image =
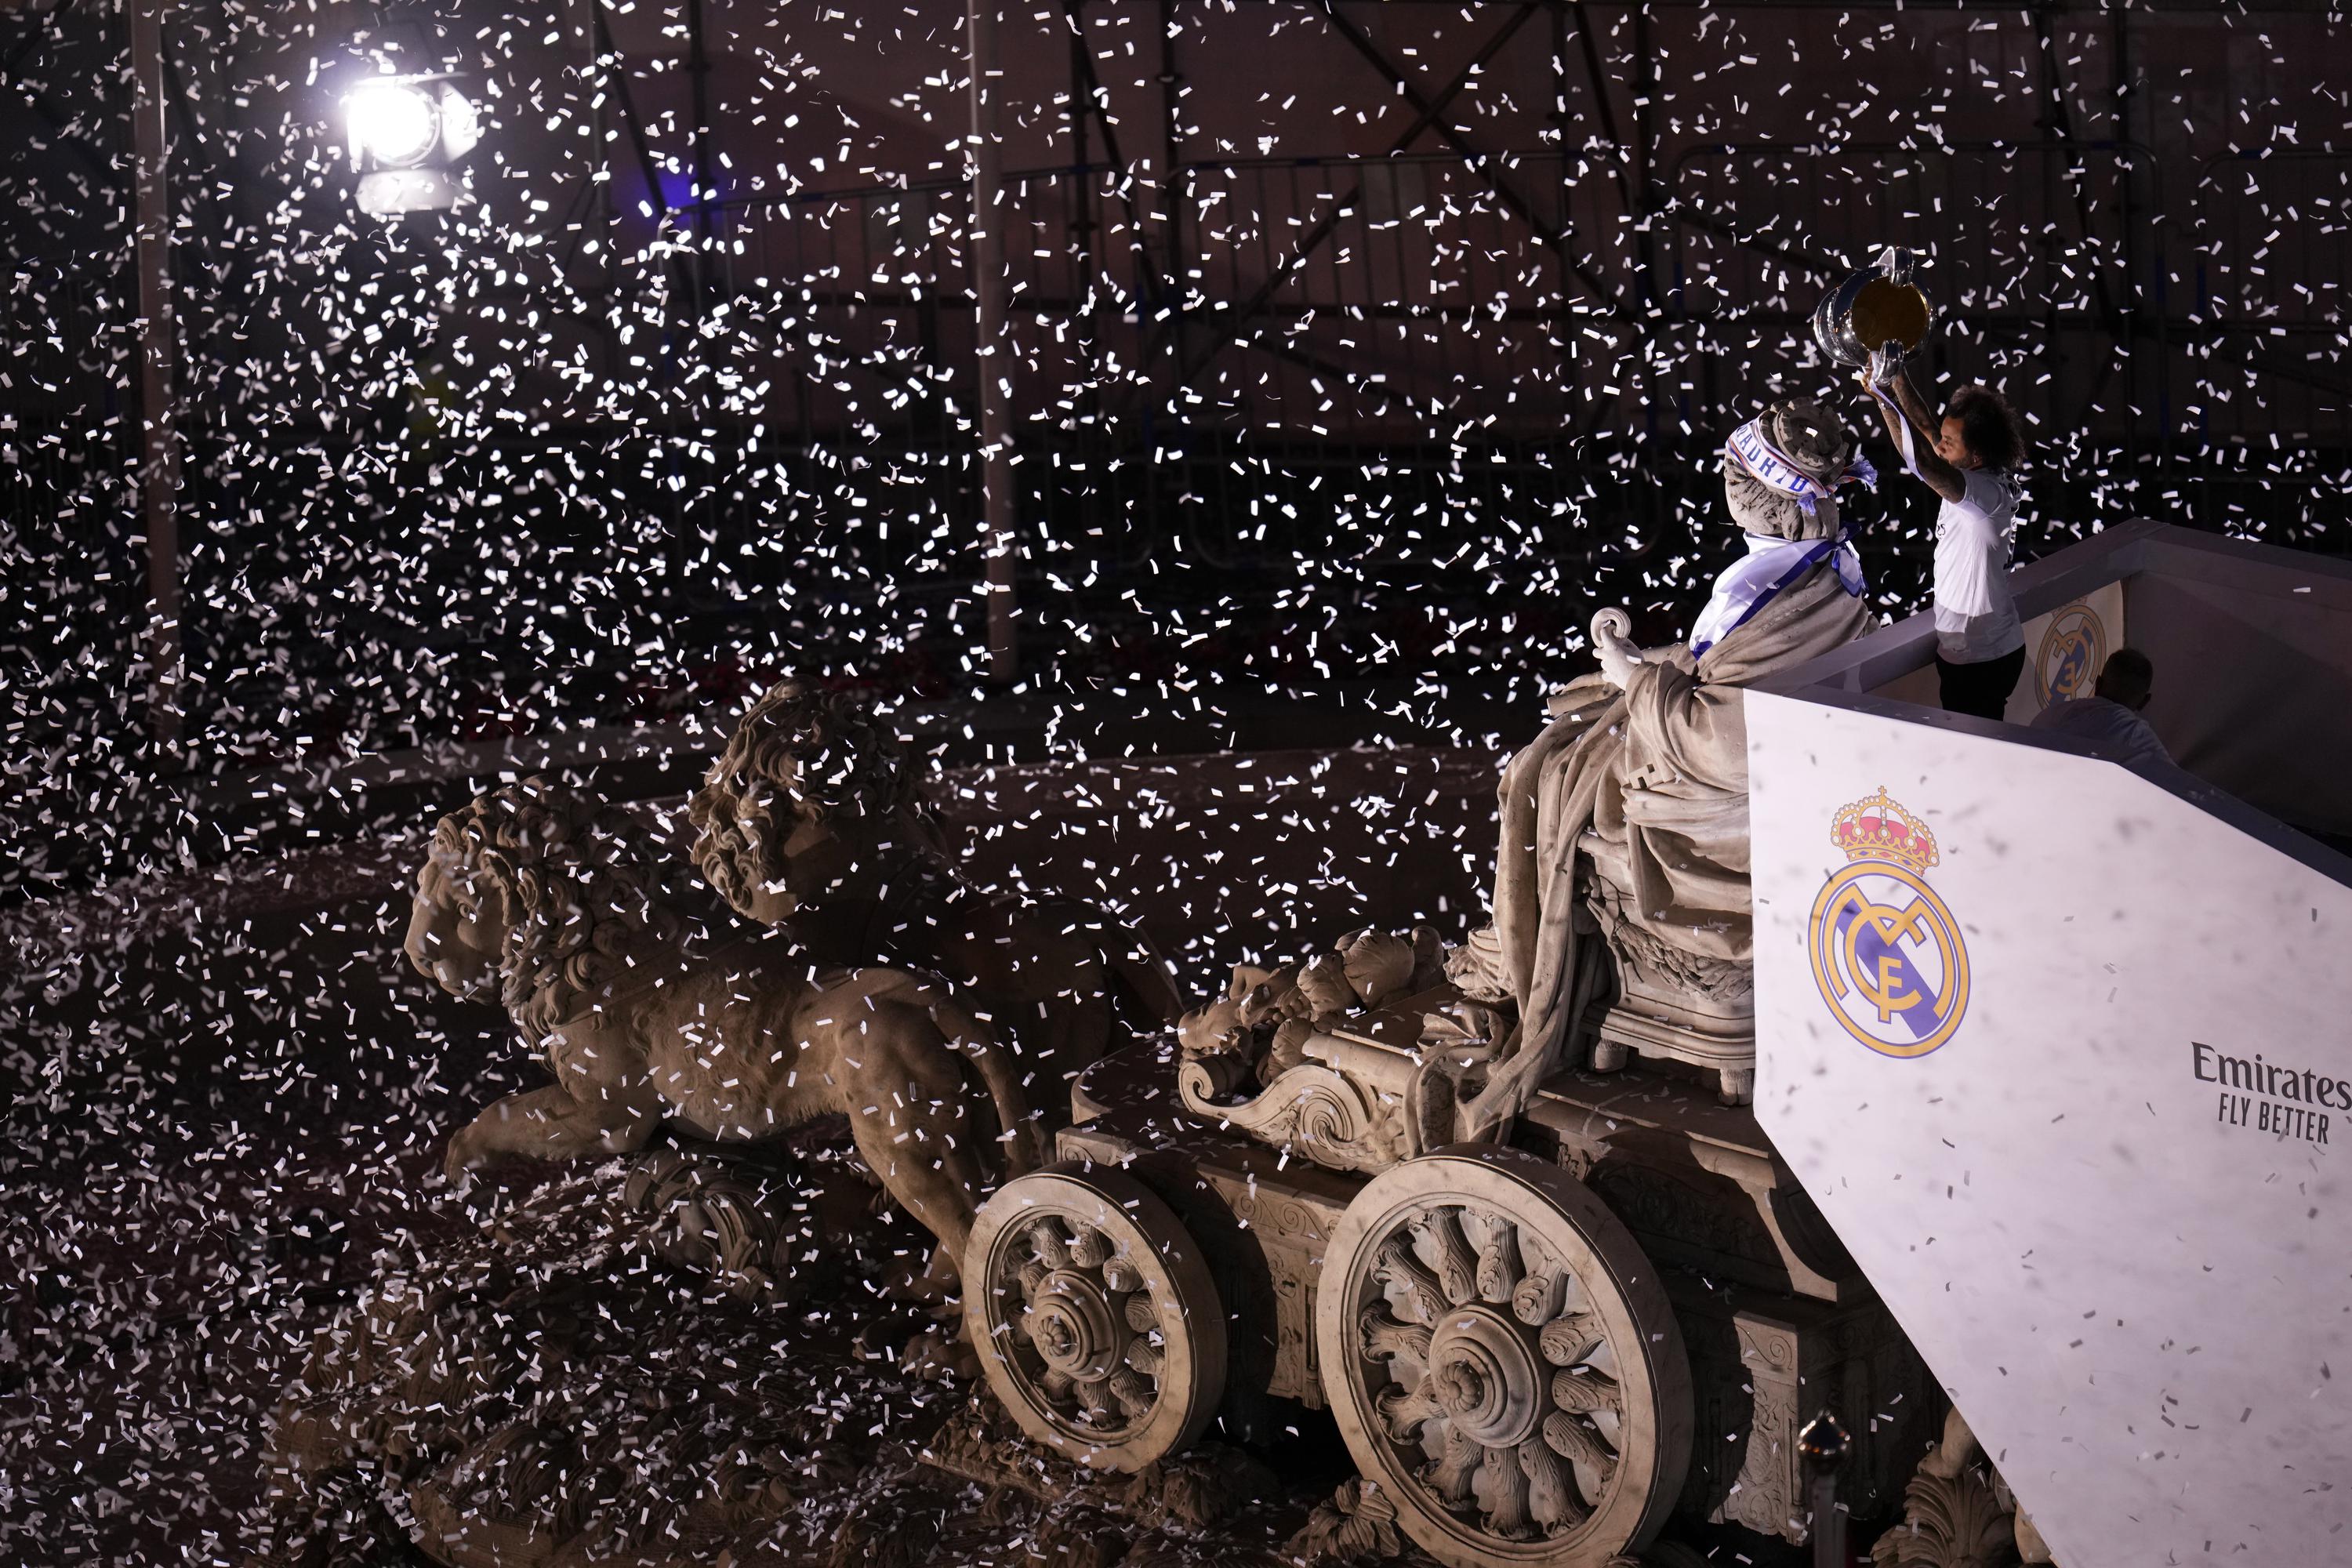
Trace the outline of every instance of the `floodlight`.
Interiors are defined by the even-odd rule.
[[[436,94],[422,85],[398,79],[379,79],[362,83],[345,97],[344,107],[355,163],[383,168],[412,168],[432,155],[440,139],[440,115]]]
[[[480,119],[473,104],[448,81],[438,77],[383,75],[362,79],[344,94],[343,106],[351,158],[361,176],[355,199],[362,211],[382,216],[454,206],[462,194],[462,184],[451,166],[480,140]]]

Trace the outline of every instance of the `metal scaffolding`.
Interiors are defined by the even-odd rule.
[[[1054,11],[1049,163],[1004,168],[991,32],[1017,19],[966,0],[963,168],[855,188],[721,195],[726,41],[700,0],[678,0],[675,93],[633,65],[604,0],[564,0],[578,80],[560,96],[574,137],[549,237],[608,383],[621,388],[605,422],[554,430],[546,449],[482,443],[479,457],[563,481],[594,454],[609,488],[669,530],[664,590],[697,614],[774,591],[748,580],[720,593],[697,559],[801,561],[826,550],[981,614],[957,625],[996,679],[1034,665],[1022,646],[1089,584],[1099,595],[1178,572],[1212,572],[1233,593],[1300,563],[1349,563],[1412,584],[1448,582],[1454,553],[1399,544],[1533,517],[1545,549],[1574,552],[1574,518],[1623,517],[1626,553],[1654,550],[1698,502],[1679,471],[1764,384],[1757,365],[1802,366],[1804,316],[1839,270],[1884,242],[1936,249],[1949,288],[1936,366],[1956,377],[2016,372],[2019,400],[2102,478],[2065,501],[2087,519],[2139,508],[2226,524],[2267,496],[2332,520],[2338,495],[2298,454],[2255,447],[2276,435],[2321,452],[2352,449],[2340,316],[2302,301],[2348,272],[2346,156],[2323,147],[2231,153],[2188,169],[2150,151],[2138,13],[2048,4],[2000,14],[2034,104],[2011,140],[1848,132],[1831,145],[1663,132],[1661,102],[1696,6],[1512,0],[1424,11],[1448,47],[1412,56],[1360,0],[1272,0],[1308,22],[1332,90],[1381,105],[1381,131],[1334,154],[1239,157],[1201,133],[1189,93],[1231,11],[1203,0],[1064,0]],[[186,374],[173,377],[167,171],[177,158],[184,202],[206,201],[223,171],[184,136],[196,115],[163,47],[135,115],[136,161],[89,152],[90,124],[33,89],[31,105],[142,215],[112,296],[139,299],[137,393],[148,605],[142,641],[158,738],[177,709],[177,520],[215,507],[208,413],[178,417],[175,393],[230,344],[184,299]],[[1483,73],[1538,58],[1539,102],[1514,140],[1464,110]],[[15,73],[85,18],[70,0],[0,30],[0,67]],[[1101,29],[1119,15],[1153,23],[1158,37],[1115,83]],[[644,184],[656,235],[614,205],[615,180]],[[243,441],[356,442],[296,420]],[[2282,212],[2315,215],[2291,247],[2258,258]],[[456,486],[472,455],[442,457],[415,482]],[[664,330],[623,348],[613,323],[659,317]],[[198,225],[177,231],[184,268],[205,244]],[[1776,20],[1820,7],[1715,6]],[[233,467],[263,510],[272,479]],[[163,0],[130,9],[152,40]],[[1462,559],[1507,548],[1480,533]],[[2095,67],[2069,64],[2095,36]]]

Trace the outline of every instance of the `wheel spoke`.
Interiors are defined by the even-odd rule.
[[[1424,1424],[1444,1415],[1433,1390],[1433,1380],[1425,1375],[1409,1388],[1398,1383],[1381,1390],[1374,1402],[1381,1426],[1392,1440],[1402,1445],[1412,1442]]]
[[[1068,1268],[1070,1264],[1069,1247],[1055,1218],[1041,1218],[1026,1231],[1027,1243],[1039,1263],[1049,1272]]]
[[[1120,1366],[1113,1371],[1105,1382],[1108,1391],[1129,1419],[1139,1419],[1149,1414],[1156,1399],[1156,1392],[1136,1370],[1129,1366]]]
[[[1495,1218],[1490,1221],[1485,1243],[1479,1250],[1476,1279],[1478,1296],[1487,1302],[1501,1305],[1512,1302],[1524,1272],[1518,1248],[1517,1226],[1507,1219]]]
[[[1512,1291],[1510,1300],[1513,1315],[1530,1328],[1539,1328],[1559,1314],[1564,1305],[1568,1278],[1565,1272],[1538,1270],[1529,1272]]]
[[[1433,1335],[1427,1326],[1404,1323],[1391,1315],[1382,1302],[1366,1308],[1359,1318],[1363,1354],[1368,1359],[1384,1359],[1403,1355],[1425,1365]]]
[[[1578,1370],[1562,1369],[1551,1380],[1552,1401],[1564,1412],[1589,1415],[1601,1411],[1619,1415],[1622,1408],[1622,1389],[1614,1379],[1591,1368]]]
[[[1462,1210],[1443,1209],[1427,1215],[1412,1227],[1427,1239],[1436,1255],[1436,1275],[1447,1304],[1460,1306],[1478,1299],[1477,1258],[1462,1232]]]
[[[1113,1257],[1114,1247],[1100,1231],[1083,1226],[1076,1226],[1067,1250],[1071,1266],[1084,1269],[1101,1269]]]
[[[1476,1489],[1485,1509],[1486,1530],[1507,1539],[1522,1539],[1530,1533],[1529,1479],[1522,1469],[1514,1447],[1487,1447],[1483,1449],[1483,1458],[1476,1476]]]
[[[1559,1531],[1580,1523],[1590,1513],[1576,1495],[1572,1468],[1539,1436],[1522,1441],[1517,1449],[1517,1459],[1528,1482],[1528,1510],[1535,1521],[1549,1531]]]
[[[1390,1237],[1380,1248],[1374,1268],[1375,1276],[1391,1288],[1403,1289],[1423,1323],[1433,1323],[1444,1311],[1447,1301],[1435,1275],[1421,1263],[1402,1233]]]
[[[1543,1357],[1554,1366],[1572,1366],[1582,1360],[1603,1342],[1603,1328],[1596,1313],[1578,1311],[1565,1313],[1544,1325],[1539,1334],[1539,1344]]]
[[[1473,1501],[1473,1476],[1484,1458],[1484,1449],[1449,1423],[1444,1427],[1440,1456],[1429,1472],[1429,1485],[1449,1504],[1459,1508]]]
[[[1598,1473],[1601,1486],[1605,1488],[1613,1476],[1619,1459],[1579,1417],[1557,1411],[1545,1418],[1542,1426],[1543,1440],[1553,1451],[1570,1462],[1585,1465]]]

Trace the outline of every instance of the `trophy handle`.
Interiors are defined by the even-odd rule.
[[[1884,276],[1895,283],[1903,284],[1910,282],[1917,261],[1916,253],[1907,248],[1897,247],[1887,247],[1881,252],[1876,264]]]
[[[1610,640],[1624,641],[1631,636],[1632,625],[1629,615],[1622,608],[1609,607],[1598,611],[1591,618],[1589,630],[1592,644],[1597,649]]]

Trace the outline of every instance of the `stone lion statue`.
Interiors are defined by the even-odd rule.
[[[744,926],[674,866],[646,827],[593,796],[540,778],[495,790],[439,822],[417,882],[404,951],[415,967],[454,995],[502,1004],[556,1081],[499,1100],[450,1139],[446,1165],[453,1178],[499,1154],[552,1160],[641,1150],[663,1123],[699,1139],[724,1142],[767,1139],[827,1112],[845,1112],[858,1152],[890,1195],[938,1237],[950,1268],[961,1255],[983,1184],[1037,1163],[1039,1136],[1007,1048],[937,981],[886,967],[816,967],[787,936]]]
[[[789,929],[805,948],[833,963],[896,963],[945,975],[1019,1048],[1029,1099],[1051,1126],[1066,1118],[1066,1082],[1116,1043],[1124,1016],[1150,1028],[1172,1023],[1181,1010],[1171,969],[1147,939],[1087,903],[1064,900],[1030,900],[985,893],[963,878],[921,792],[922,780],[893,735],[858,698],[788,679],[767,691],[737,724],[690,804],[695,862],[712,889],[749,920]]]

